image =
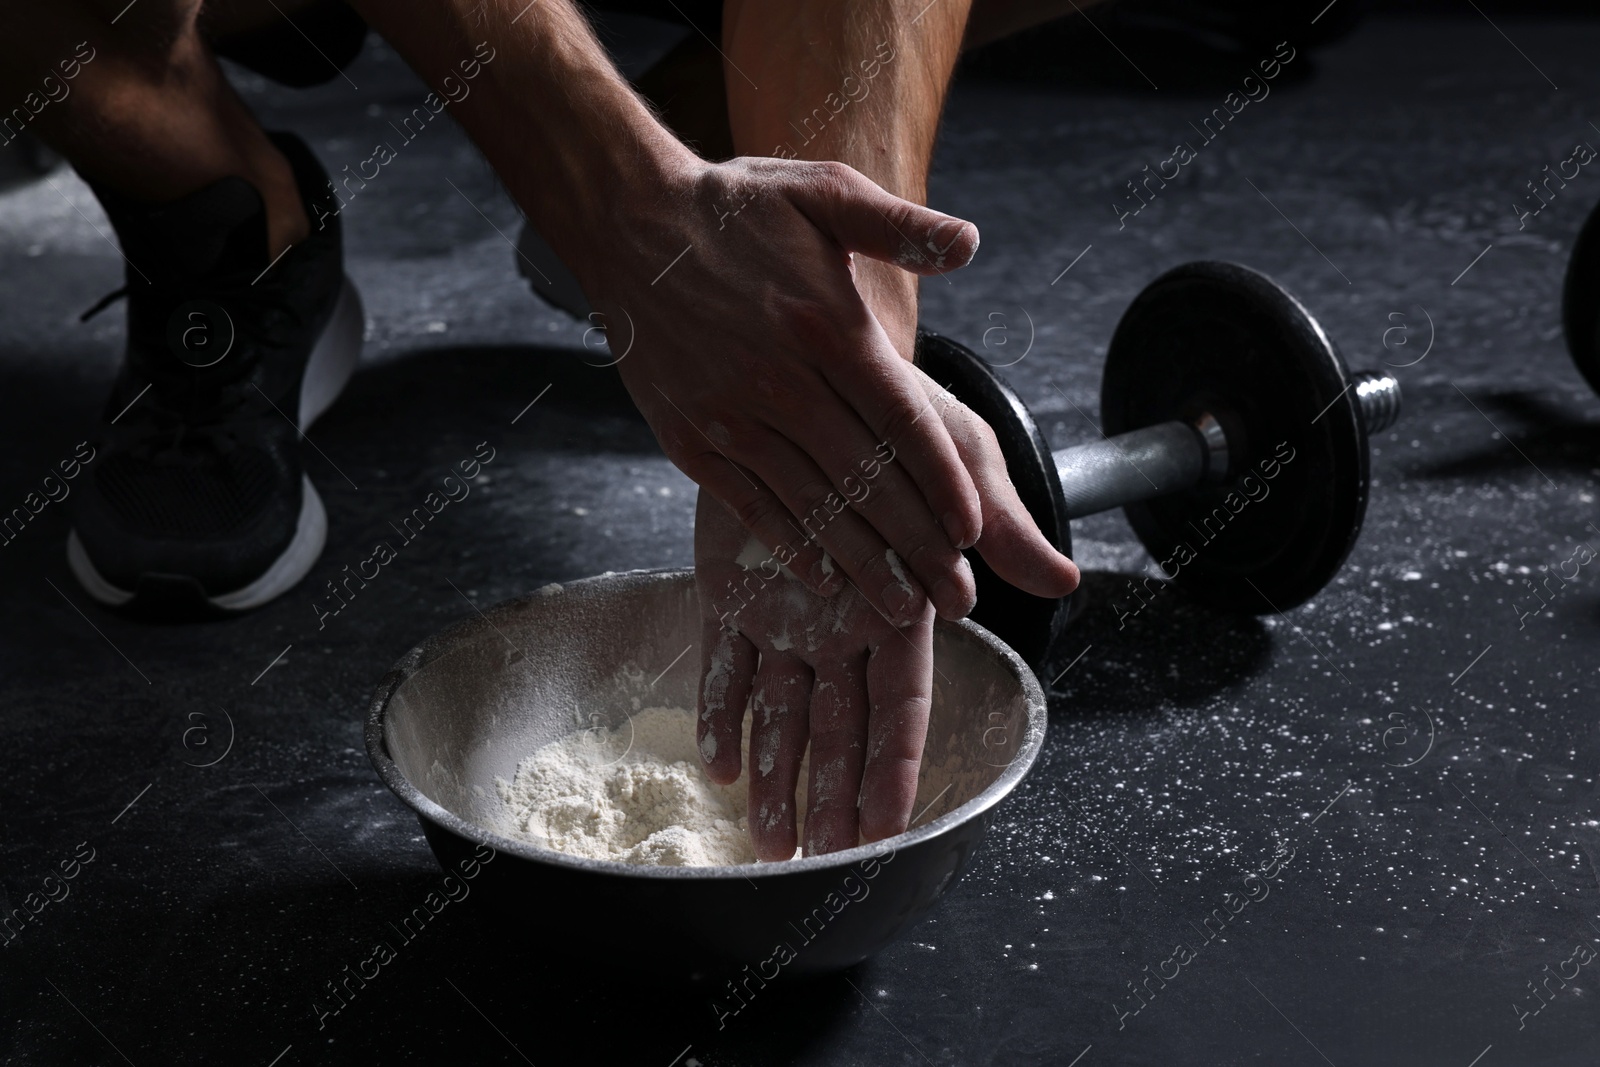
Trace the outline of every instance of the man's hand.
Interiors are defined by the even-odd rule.
[[[752,714],[748,798],[750,835],[758,858],[768,861],[790,858],[797,844],[797,776],[809,742],[811,751],[805,850],[809,856],[855,846],[859,836],[874,841],[902,831],[909,818],[931,698],[931,639],[933,612],[927,606],[909,628],[892,625],[852,587],[830,597],[819,596],[785,574],[757,541],[750,552],[751,535],[703,489],[696,515],[696,581],[703,613],[702,648],[703,681],[697,727],[698,746],[710,778],[724,784],[735,782],[741,773],[741,738],[747,700]]]
[[[843,164],[742,157],[720,165],[691,161],[655,197],[631,207],[620,205],[609,234],[596,234],[589,264],[574,267],[606,324],[624,382],[673,462],[722,503],[812,591],[831,595],[849,583],[895,625],[912,626],[923,617],[927,591],[940,615],[956,619],[969,611],[976,590],[958,551],[982,535],[978,493],[942,420],[931,416],[928,397],[857,290],[851,252],[913,271],[948,270],[968,262],[978,243],[973,225],[894,197]]]
[[[531,221],[570,268],[604,319],[624,380],[673,462],[729,507],[770,548],[793,542],[799,576],[814,589],[838,589],[848,577],[868,601],[902,624],[915,623],[930,597],[939,611],[953,618],[966,611],[974,593],[957,551],[981,536],[979,498],[946,430],[926,413],[926,399],[852,284],[850,252],[891,262],[909,271],[944,272],[967,263],[978,245],[976,227],[889,194],[845,164],[756,158],[708,164],[663,127],[616,70],[573,0],[353,0],[360,11],[435,87],[459,84],[462,63],[472,60],[480,74],[452,109]],[[859,477],[858,462],[881,447],[894,456],[874,485],[869,505],[836,506]],[[821,550],[837,561],[843,574],[828,575]]]
[[[811,750],[805,852],[812,856],[903,833],[912,814],[932,693],[932,610],[926,610],[909,628],[894,627],[852,588],[830,598],[818,596],[781,572],[776,559],[750,543],[747,533],[707,493],[701,492],[696,519],[696,581],[702,613],[702,674],[697,735],[707,772],[714,781],[731,784],[741,774],[740,741],[747,702],[752,714],[749,795],[750,829],[756,854],[763,860],[787,859],[795,849],[798,771],[809,742]],[[917,380],[978,484],[985,525],[977,549],[1001,577],[1040,596],[1066,596],[1079,582],[1076,565],[1051,547],[1016,497],[992,431],[977,416],[917,370]]]

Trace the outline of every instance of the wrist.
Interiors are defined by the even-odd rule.
[[[641,217],[639,209],[682,187],[680,176],[705,166],[652,113],[619,73],[573,0],[550,0],[536,5],[504,0],[351,0],[370,24],[392,43],[430,84],[451,85],[464,55],[474,56],[471,92],[451,96],[451,110],[530,221],[576,275],[591,300],[603,289],[603,267],[627,262],[629,221]]]
[[[574,259],[594,259],[583,254],[617,227],[640,205],[652,203],[683,184],[702,162],[636,100],[619,101],[600,115],[578,116],[580,121],[564,125],[551,137],[525,141],[512,151],[527,162],[501,170],[515,175],[506,186],[529,219],[586,284],[590,281],[574,265]],[[519,117],[528,126],[537,121],[531,114]]]
[[[630,215],[682,186],[703,162],[664,127],[621,79],[594,77],[587,88],[569,95],[558,88],[536,94],[515,86],[496,86],[504,94],[507,135],[502,159],[490,159],[524,214],[577,277],[592,301],[605,284],[600,272],[609,257],[628,253],[618,245]],[[561,99],[565,106],[551,110],[550,99]]]

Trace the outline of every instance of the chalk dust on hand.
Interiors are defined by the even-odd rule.
[[[771,551],[755,536],[751,534],[735,560],[745,571],[756,571],[769,566],[774,567],[788,579],[798,581],[797,577],[786,565],[779,563],[775,553]]]

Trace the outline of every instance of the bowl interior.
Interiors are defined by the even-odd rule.
[[[621,725],[634,711],[657,706],[695,707],[700,667],[700,620],[691,571],[605,575],[510,601],[443,632],[413,651],[383,710],[383,744],[401,775],[429,801],[490,834],[506,835],[495,779],[512,779],[518,764],[542,745],[578,730]],[[1024,754],[1029,763],[1044,733],[1042,695],[1023,665],[970,623],[936,627],[934,695],[913,827],[927,824],[980,797]],[[602,861],[580,860],[527,843],[515,850],[590,866]]]

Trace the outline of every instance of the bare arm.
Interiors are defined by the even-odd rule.
[[[892,273],[948,269],[965,264],[976,248],[976,228],[899,198],[840,165],[758,158],[712,164],[698,158],[662,127],[623,81],[569,0],[397,0],[358,0],[362,11],[436,87],[483,40],[498,54],[454,111],[534,223],[574,272],[614,336],[632,349],[618,370],[671,460],[711,493],[813,590],[835,593],[848,575],[871,603],[901,626],[916,622],[931,599],[939,613],[955,618],[969,609],[974,585],[956,550],[982,533],[977,492],[946,427],[925,414],[926,396],[855,284],[849,253],[885,262]],[[834,519],[836,491],[887,440],[899,458],[878,486],[880,500],[900,505],[893,525],[872,535],[906,564],[852,550],[849,521]],[[931,244],[945,249],[942,266],[916,251]],[[842,564],[836,574],[823,550]]]
[[[937,127],[952,71],[962,45],[972,0],[879,0],[869,3],[830,0],[729,0],[725,15],[725,47],[731,61],[742,69],[758,73],[759,88],[733,70],[726,75],[730,122],[736,150],[745,155],[779,155],[845,162],[900,198],[923,204]],[[885,263],[858,262],[858,285],[902,356],[911,358],[916,319],[917,276]],[[941,249],[923,244],[912,250],[934,271],[943,271]]]
[[[479,42],[487,42],[494,58],[485,65],[470,94],[450,108],[532,222],[563,256],[584,244],[583,222],[604,215],[618,198],[654,187],[693,160],[693,154],[660,125],[612,63],[584,17],[569,0],[489,0],[354,0],[353,7],[406,58],[430,86],[441,88],[446,77],[462,80],[461,62],[474,60]]]
[[[933,686],[931,611],[910,628],[893,629],[852,589],[830,601],[804,595],[739,566],[741,530],[702,497],[696,524],[697,575],[704,617],[699,734],[703,761],[714,780],[730,783],[741,774],[739,738],[748,699],[752,754],[748,770],[752,836],[758,857],[775,860],[791,854],[797,838],[796,784],[801,757],[809,745],[811,776],[803,846],[810,855],[899,834],[912,814]],[[725,11],[729,112],[735,147],[742,152],[843,161],[907,201],[921,201],[944,92],[965,29],[967,0],[749,0],[733,0]],[[1049,545],[1020,504],[990,428],[918,371],[915,375],[931,414],[947,426],[979,494],[984,526],[976,548],[1004,579],[1043,596],[1063,596],[1077,584],[1077,568]],[[856,286],[902,358],[912,358],[916,320],[916,277],[890,264],[862,259],[853,267]],[[916,528],[916,501],[906,495],[876,494],[870,487],[836,525],[854,558],[866,559],[885,548],[877,532]],[[903,255],[934,271],[949,269],[940,243],[916,240],[892,213],[881,220],[899,238]]]

